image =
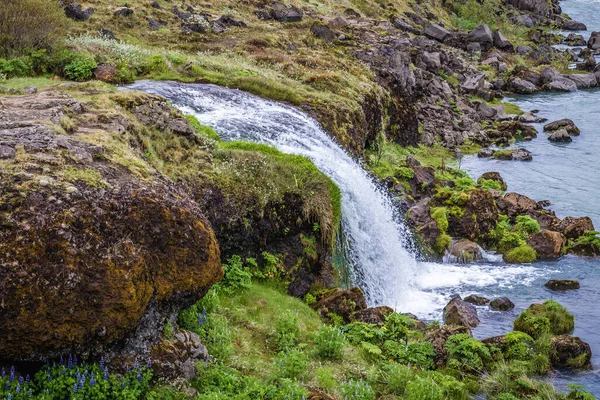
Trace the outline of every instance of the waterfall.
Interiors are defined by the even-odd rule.
[[[408,230],[396,217],[395,210],[389,198],[355,160],[346,153],[323,129],[314,119],[298,109],[242,92],[212,85],[196,84],[183,84],[172,82],[141,81],[127,87],[163,96],[184,112],[196,116],[202,123],[211,127],[225,140],[241,140],[264,143],[275,147],[283,152],[306,156],[325,174],[337,184],[342,194],[342,227],[348,261],[352,264],[354,283],[363,289],[369,305],[388,305],[402,309],[409,300],[418,266],[414,257],[407,249]]]

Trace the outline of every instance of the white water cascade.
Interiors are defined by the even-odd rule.
[[[125,89],[145,91],[165,97],[184,112],[195,116],[204,124],[212,127],[225,140],[243,140],[263,143],[274,146],[282,152],[306,156],[325,174],[337,184],[342,193],[342,227],[348,261],[354,272],[354,283],[364,290],[369,306],[388,305],[402,312],[412,312],[421,316],[437,317],[450,292],[438,293],[464,285],[484,286],[500,284],[505,279],[512,280],[517,275],[524,277],[533,273],[530,267],[518,267],[499,270],[495,267],[481,266],[472,266],[468,269],[457,266],[417,262],[414,255],[407,250],[409,233],[403,222],[399,219],[388,195],[377,186],[363,168],[336,143],[330,137],[314,119],[298,109],[239,91],[212,85],[149,81],[138,81]]]

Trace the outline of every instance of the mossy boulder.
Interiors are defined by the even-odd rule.
[[[590,345],[579,338],[569,335],[561,335],[553,338],[551,344],[550,359],[554,367],[567,367],[577,369],[591,369],[592,365],[591,364],[592,353]]]
[[[366,309],[367,306],[364,294],[360,288],[357,287],[346,290],[338,288],[330,291],[322,296],[321,297],[318,302],[311,306],[316,310],[322,318],[334,321],[336,318],[340,318],[346,323],[350,323],[352,320],[355,313]]]
[[[534,338],[538,338],[541,335],[549,333],[556,335],[566,334],[572,332],[574,328],[574,316],[558,303],[551,300],[549,300],[542,304],[533,304],[528,308],[522,312],[514,322],[514,330],[523,332],[528,334]]]
[[[549,280],[544,286],[551,290],[557,291],[576,290],[580,288],[580,283],[576,280]]]
[[[480,321],[479,321],[476,308],[471,304],[464,301],[459,298],[453,298],[446,306],[443,311],[444,322],[448,325],[463,326],[471,328],[479,325]]]
[[[510,263],[531,263],[536,261],[537,255],[535,250],[530,246],[526,244],[522,244],[504,254],[503,258],[505,262]]]
[[[495,200],[489,191],[481,189],[473,189],[468,193],[464,193],[464,201],[463,205],[459,205],[463,200],[456,205],[450,207],[448,219],[449,225],[447,233],[454,237],[461,237],[471,240],[475,240],[485,236],[494,229],[498,221],[499,215]],[[452,201],[452,196],[445,202]]]

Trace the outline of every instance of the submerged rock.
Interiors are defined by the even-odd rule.
[[[572,142],[572,139],[568,132],[564,129],[561,129],[551,133],[548,137],[549,142],[550,141],[557,142]]]
[[[458,326],[462,326],[470,328],[478,326],[480,322],[478,317],[476,308],[471,304],[464,301],[459,298],[454,298],[446,305],[443,311],[444,324]]]
[[[576,280],[549,280],[544,286],[551,290],[560,291],[575,290],[580,289],[580,283]]]
[[[449,249],[449,253],[460,263],[471,263],[475,261],[481,260],[483,257],[479,246],[475,243],[469,240],[465,239],[461,239],[452,243]]]
[[[487,304],[491,301],[490,300],[484,297],[472,294],[464,298],[464,301],[475,305],[482,306]]]

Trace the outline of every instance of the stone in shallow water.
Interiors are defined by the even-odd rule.
[[[476,295],[474,294],[469,296],[465,297],[464,301],[472,304],[480,306],[488,304],[490,300],[482,296]]]
[[[550,280],[544,285],[547,289],[558,291],[575,290],[580,289],[580,283],[576,280]]]
[[[475,327],[478,326],[480,322],[478,317],[476,308],[471,304],[464,301],[459,298],[453,298],[446,306],[443,312],[444,322],[448,325],[471,327]]]
[[[514,308],[515,306],[513,302],[509,299],[506,297],[500,297],[495,299],[490,302],[490,309],[491,309],[495,311],[508,311]]]

